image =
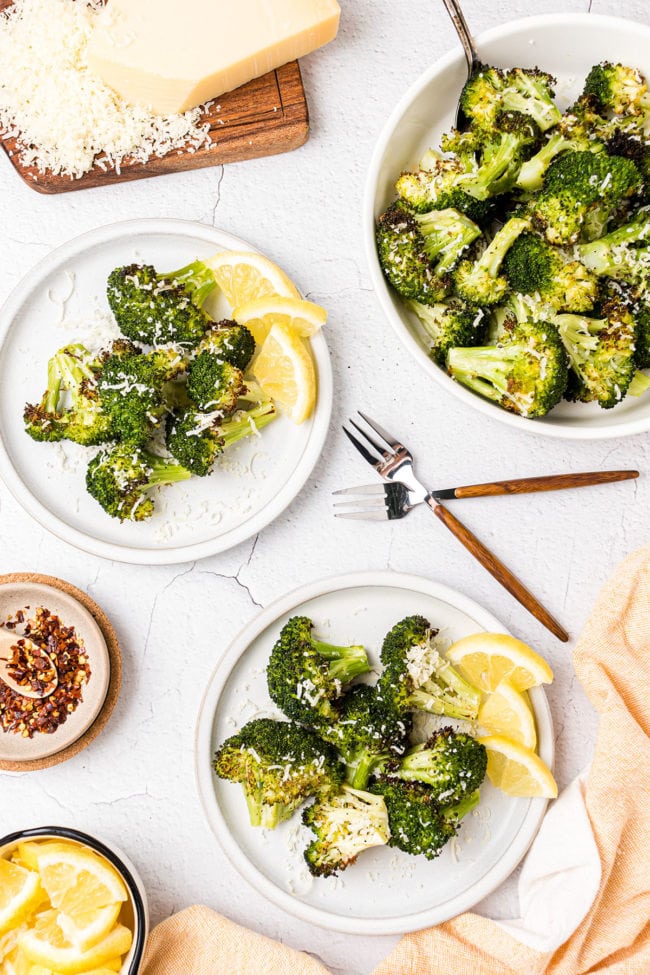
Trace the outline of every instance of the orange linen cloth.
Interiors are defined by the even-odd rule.
[[[650,581],[650,546],[628,557],[602,591],[574,652],[576,673],[600,718],[595,753],[586,783],[585,805],[601,860],[601,882],[591,908],[568,940],[552,953],[543,954],[517,941],[492,921],[468,912],[435,928],[405,936],[388,958],[376,969],[374,975],[585,975],[650,975]]]

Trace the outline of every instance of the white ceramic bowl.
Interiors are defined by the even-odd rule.
[[[124,881],[128,894],[128,908],[131,916],[128,923],[133,933],[133,941],[130,949],[125,957],[119,975],[137,975],[141,969],[149,926],[148,904],[144,886],[132,862],[118,847],[72,828],[55,826],[48,826],[21,830],[0,838],[0,858],[8,856],[22,841],[67,840],[87,847],[104,857],[118,872]]]
[[[353,574],[320,580],[289,594],[266,608],[240,633],[217,664],[201,705],[196,734],[196,769],[199,792],[208,821],[228,858],[244,878],[266,897],[301,920],[355,935],[388,935],[417,930],[441,922],[473,906],[506,879],[524,855],[540,826],[547,804],[545,799],[512,799],[484,781],[479,808],[465,820],[458,837],[433,862],[386,847],[368,851],[339,877],[313,879],[307,873],[302,852],[313,837],[296,816],[271,831],[251,828],[241,787],[215,777],[211,764],[216,748],[251,718],[281,715],[268,698],[265,667],[281,626],[294,614],[312,618],[320,636],[334,643],[362,643],[368,650],[371,666],[378,667],[378,650],[385,633],[398,619],[419,612],[439,627],[450,642],[479,631],[505,632],[502,623],[470,599],[446,587],[423,578],[391,572]],[[531,690],[541,758],[552,767],[554,751],[552,719],[544,691],[540,686]]]
[[[636,399],[629,396],[613,410],[603,410],[595,404],[576,404],[563,402],[544,418],[526,419],[506,411],[455,382],[427,356],[425,338],[414,315],[406,309],[384,279],[377,257],[375,243],[375,219],[395,197],[394,184],[401,171],[414,168],[428,147],[438,147],[441,134],[452,127],[458,96],[466,77],[466,63],[459,46],[430,67],[405,94],[388,119],[374,151],[367,180],[363,215],[364,231],[371,276],[382,307],[399,338],[435,382],[477,411],[521,430],[552,437],[572,439],[607,439],[641,433],[650,429],[650,395]],[[650,78],[650,26],[621,19],[584,14],[555,14],[518,20],[480,34],[476,39],[478,54],[484,62],[507,67],[542,67],[558,79],[556,94],[560,107],[567,107],[580,92],[585,75],[593,65],[604,60],[618,61],[635,66]]]

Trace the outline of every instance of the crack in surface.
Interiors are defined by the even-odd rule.
[[[174,585],[178,579],[193,572],[196,567],[196,561],[193,561],[189,568],[175,574],[169,582],[158,592],[154,598],[149,616],[143,650],[142,657],[142,661],[146,658],[148,650],[155,612],[159,601],[162,595]]]
[[[213,226],[215,226],[216,212],[221,200],[221,188],[225,171],[223,163],[219,168],[220,170],[217,182],[216,195],[216,200],[211,211],[211,222]]]

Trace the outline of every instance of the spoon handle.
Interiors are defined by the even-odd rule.
[[[468,65],[468,72],[470,77],[480,62],[477,51],[471,34],[463,13],[462,9],[458,0],[443,0],[444,5],[452,21],[461,42]]]

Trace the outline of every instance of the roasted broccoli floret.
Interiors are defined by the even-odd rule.
[[[48,387],[40,403],[36,405],[27,404],[24,411],[25,430],[35,440],[53,442],[68,439],[86,446],[96,445],[112,439],[110,420],[101,407],[97,390],[97,378],[102,368],[102,355],[92,355],[81,343],[63,347],[48,363]]]
[[[600,236],[608,220],[642,185],[641,175],[634,162],[624,157],[588,152],[569,152],[555,159],[547,171],[541,192],[529,205],[536,226],[551,244],[575,243],[581,235],[590,237]]]
[[[581,259],[588,268],[598,275],[611,277],[632,283],[645,284],[650,276],[650,211],[646,208],[638,211],[633,219],[603,237],[585,244],[579,245],[578,250]]]
[[[161,274],[151,265],[132,264],[114,269],[108,277],[107,294],[108,302],[122,333],[132,340],[151,345],[173,343],[187,347],[196,346],[212,322],[200,306],[216,286],[216,281],[210,269],[199,260],[177,271]]]
[[[245,437],[256,435],[258,431],[276,418],[277,412],[270,400],[255,405],[248,409],[241,409],[224,418],[223,412],[202,413],[193,408],[171,415],[168,420],[166,439],[167,449],[177,461],[197,476],[207,476],[212,470],[217,457],[227,448]]]
[[[319,727],[321,737],[333,744],[345,762],[347,770],[346,779],[351,786],[358,789],[364,789],[374,769],[388,759],[394,759],[404,754],[412,725],[410,714],[399,715],[378,698],[375,687],[361,683],[350,688],[339,701],[336,708],[337,716],[334,721],[323,722]]]
[[[497,345],[474,348],[458,348],[450,350],[448,357],[448,369],[453,378],[479,394],[524,417],[543,416],[561,400],[568,383],[568,362],[566,353],[555,328],[547,323],[530,321],[515,324],[506,322],[504,335]]]
[[[596,402],[604,409],[613,408],[624,398],[636,372],[636,323],[632,313],[622,300],[613,297],[606,301],[600,310],[602,317],[596,319],[578,315],[560,314],[552,318],[568,354],[572,370],[565,398],[585,402]]]
[[[317,835],[305,851],[305,859],[312,875],[320,877],[332,876],[351,865],[362,852],[373,847],[386,845],[390,838],[387,809],[382,797],[345,785],[340,793],[328,799],[318,800],[303,812],[303,823]]]
[[[496,127],[497,116],[505,112],[517,112],[530,116],[542,132],[557,124],[562,115],[553,102],[553,87],[555,80],[548,74],[537,69],[516,68],[506,71],[488,66],[481,66],[466,83],[461,94],[461,106],[465,115],[481,128],[491,131]]]
[[[516,180],[516,186],[529,193],[539,190],[543,183],[544,175],[555,158],[563,153],[581,151],[602,152],[605,148],[603,140],[606,136],[605,130],[606,122],[596,111],[592,99],[582,96],[559,121],[558,126],[549,133],[546,141],[536,153],[523,163]]]
[[[378,699],[387,707],[402,715],[410,711],[419,710],[455,718],[476,718],[481,697],[478,690],[468,683],[440,653],[436,645],[437,632],[424,617],[416,615],[405,618],[394,626],[384,638],[381,653],[383,669],[376,686]]]
[[[272,650],[267,669],[267,681],[269,694],[274,703],[290,718],[314,726],[337,719],[336,701],[341,697],[345,686],[356,677],[369,671],[370,667],[365,649],[361,646],[338,646],[316,639],[312,632],[313,625],[311,620],[304,616],[295,616],[288,620]]]
[[[115,344],[112,351],[104,363],[98,382],[100,404],[110,420],[111,428],[116,439],[130,445],[143,446],[150,438],[169,411],[164,394],[164,385],[176,376],[181,368],[182,357],[172,350],[158,350],[149,354],[143,354],[140,348],[128,342]]]
[[[115,444],[104,448],[90,461],[86,476],[86,485],[88,492],[110,516],[121,520],[144,521],[154,513],[154,501],[147,494],[154,487],[188,479],[192,473],[177,464],[127,444]]]
[[[628,115],[645,114],[650,108],[647,86],[640,72],[636,69],[618,63],[604,62],[591,68],[585,82],[584,94],[592,98],[601,113],[613,113],[617,115]]]
[[[508,288],[508,281],[500,272],[503,261],[508,251],[519,235],[529,229],[530,223],[527,219],[520,217],[512,217],[497,232],[478,260],[474,262],[463,259],[453,273],[454,285],[459,296],[468,303],[486,306],[498,304],[504,296]]]
[[[235,410],[239,399],[246,389],[243,374],[239,368],[204,350],[193,361],[189,370],[186,392],[193,402],[202,412],[217,411],[228,414]]]
[[[492,202],[485,193],[481,198],[471,192],[477,187],[483,187],[482,183],[475,181],[477,164],[473,156],[468,155],[462,158],[454,158],[436,159],[431,166],[422,167],[414,172],[404,172],[397,181],[396,190],[401,200],[414,212],[425,213],[434,210],[453,209],[463,213],[476,223],[483,225],[488,221],[492,210]]]
[[[214,770],[219,778],[241,783],[244,791],[251,825],[272,829],[291,816],[309,797],[337,793],[343,781],[343,767],[337,758],[333,749],[311,732],[293,723],[264,718],[251,720],[236,734],[226,740],[216,752],[213,764]]]
[[[442,807],[435,801],[433,791],[429,786],[416,782],[409,782],[382,777],[370,787],[372,793],[382,797],[387,808],[390,833],[389,845],[412,855],[423,855],[430,860],[438,856],[448,841],[457,833],[461,819],[477,805],[479,800],[478,792],[472,793],[454,806]]]
[[[196,349],[197,356],[207,351],[218,359],[229,363],[244,372],[247,368],[255,352],[255,339],[248,328],[232,320],[224,320],[212,325],[201,340]]]
[[[487,756],[485,746],[471,736],[448,727],[435,731],[426,742],[411,749],[398,761],[385,763],[384,772],[388,778],[396,778],[404,781],[419,782],[429,786],[432,790],[434,799],[440,806],[453,806],[479,788],[486,774]]]
[[[487,321],[487,317],[483,309],[452,298],[444,304],[425,305],[409,299],[406,304],[416,314],[432,343],[430,351],[431,358],[444,367],[449,349],[456,346],[479,345],[485,338]]]
[[[553,309],[579,312],[590,311],[598,297],[599,289],[597,277],[579,261],[566,261],[559,250],[551,246],[539,235],[532,233],[524,233],[515,240],[504,258],[503,271],[513,292],[539,297],[542,303],[550,305]]]

